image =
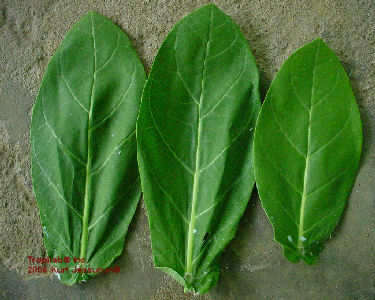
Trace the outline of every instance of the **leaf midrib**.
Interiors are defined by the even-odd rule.
[[[310,103],[309,116],[308,129],[307,146],[305,163],[304,178],[303,188],[301,201],[300,212],[299,226],[298,239],[298,248],[304,256],[304,250],[303,243],[305,239],[303,236],[304,232],[304,222],[305,206],[307,198],[308,174],[310,162],[311,127],[313,105],[312,104],[314,93],[315,77],[316,63],[318,55],[320,43],[318,43],[316,50],[315,58],[314,62],[312,78],[312,81],[310,97]]]
[[[192,275],[193,267],[193,251],[194,237],[194,233],[196,218],[196,207],[198,195],[199,179],[200,170],[199,172],[200,164],[200,148],[202,125],[202,119],[201,112],[203,96],[204,86],[204,80],[206,69],[207,56],[211,38],[212,26],[213,11],[211,7],[210,24],[207,44],[206,42],[205,56],[203,64],[201,90],[198,109],[198,116],[197,145],[195,160],[195,168],[194,175],[192,201],[191,216],[189,224],[188,235],[187,255],[186,262],[186,275],[190,277]]]
[[[90,105],[89,109],[87,129],[88,133],[87,140],[87,157],[86,172],[85,189],[84,206],[84,210],[82,222],[82,230],[80,250],[80,258],[86,259],[87,246],[88,238],[88,230],[89,206],[89,202],[91,186],[91,175],[92,151],[91,147],[92,123],[92,118],[93,100],[95,85],[96,74],[97,64],[96,49],[95,32],[93,18],[91,14],[91,32],[93,39],[94,61],[94,70],[92,84],[90,100]]]

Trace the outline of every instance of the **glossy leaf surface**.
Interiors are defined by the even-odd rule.
[[[76,266],[83,268],[105,268],[122,252],[125,235],[139,200],[141,191],[136,156],[135,125],[143,86],[145,82],[144,70],[128,38],[116,25],[106,18],[96,13],[89,13],[72,28],[49,63],[39,91],[32,115],[31,134],[32,179],[42,222],[47,255],[51,257],[70,257],[72,261],[55,264],[57,268],[69,268],[69,272],[63,272],[58,276],[63,283],[70,285],[94,275],[96,273],[72,273]],[[86,259],[84,264],[74,262],[73,257]]]
[[[233,236],[250,197],[254,182],[252,143],[255,121],[259,111],[258,74],[255,61],[244,37],[235,23],[214,5],[207,5],[186,17],[174,27],[163,43],[156,57],[144,91],[137,127],[138,155],[143,192],[149,218],[155,266],[172,276],[187,289],[201,294],[207,291],[218,281],[220,254]]]
[[[274,228],[275,240],[282,245],[286,258],[293,262],[297,262],[301,259],[313,265],[322,249],[322,242],[327,239],[337,225],[354,182],[360,157],[362,141],[361,121],[357,105],[346,72],[333,52],[321,39],[317,39],[298,50],[285,62],[275,77],[267,94],[257,122],[254,145],[255,167],[257,185],[262,204]]]

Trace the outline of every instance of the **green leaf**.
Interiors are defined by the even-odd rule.
[[[214,5],[207,5],[186,17],[173,28],[159,49],[143,93],[142,102],[137,127],[138,157],[143,191],[149,219],[155,267],[159,268],[174,278],[188,290],[202,294],[208,291],[217,281],[219,273],[219,258],[226,245],[233,238],[240,219],[248,202],[254,183],[252,143],[255,121],[259,111],[258,74],[255,61],[244,37],[235,23]]]
[[[257,123],[254,144],[255,170],[258,190],[262,204],[274,228],[275,240],[282,245],[286,258],[293,262],[298,262],[301,258],[309,264],[314,264],[322,248],[323,241],[327,239],[337,225],[354,182],[359,163],[362,141],[361,121],[357,105],[346,72],[331,49],[321,39],[317,39],[298,50],[284,63],[272,83],[262,107]]]
[[[122,251],[125,236],[140,197],[140,182],[137,168],[136,151],[135,126],[142,90],[145,80],[144,70],[126,35],[113,23],[105,17],[92,12],[83,17],[68,33],[63,42],[49,63],[34,107],[31,125],[31,140],[32,176],[34,188],[44,232],[44,240],[48,257],[70,257],[72,262],[54,264],[60,268],[70,268],[69,273],[63,272],[58,276],[62,282],[69,285],[89,278],[96,274],[90,273],[81,274],[72,272],[76,265],[87,268],[106,268]],[[86,263],[81,264],[74,262],[73,257],[84,258]]]

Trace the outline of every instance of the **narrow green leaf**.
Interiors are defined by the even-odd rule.
[[[219,258],[226,245],[233,238],[240,219],[248,202],[254,184],[253,161],[252,156],[253,128],[259,111],[258,74],[255,61],[244,37],[235,23],[214,5],[207,5],[186,17],[174,27],[163,43],[156,57],[143,94],[139,118],[137,124],[138,158],[143,190],[150,224],[152,244],[155,265],[174,278],[188,290],[201,294],[207,292],[217,281],[219,273]]]
[[[34,107],[31,125],[31,142],[32,176],[35,193],[40,212],[47,255],[51,257],[71,257],[71,262],[54,264],[59,268],[69,268],[69,272],[60,273],[59,277],[62,282],[68,285],[90,278],[94,273],[72,273],[76,266],[83,268],[106,268],[122,252],[125,235],[139,200],[141,191],[136,156],[135,126],[142,90],[145,80],[144,70],[126,35],[113,23],[105,17],[92,12],[80,20],[68,33],[63,42],[49,63]],[[74,262],[73,257],[84,258],[86,263],[81,264]]]
[[[257,122],[254,145],[255,167],[257,185],[262,204],[274,228],[275,240],[282,245],[286,258],[293,262],[298,262],[301,258],[309,264],[314,264],[322,248],[322,243],[331,235],[339,220],[354,182],[359,163],[362,141],[362,132],[359,112],[346,72],[333,52],[321,39],[317,39],[298,50],[284,63],[272,83],[263,105]]]

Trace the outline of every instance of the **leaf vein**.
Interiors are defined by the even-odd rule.
[[[178,259],[178,261],[181,265],[184,270],[185,268],[185,267],[180,257],[179,256],[179,255],[176,248],[174,246],[169,240],[169,239],[165,237],[165,233],[161,232],[157,227],[154,227],[155,230],[161,234],[159,236],[168,243],[171,248],[175,254],[177,259]]]
[[[251,114],[248,120],[241,130],[240,131],[230,142],[230,143],[221,150],[218,155],[216,155],[214,159],[212,159],[210,163],[209,163],[202,169],[199,171],[201,172],[205,171],[208,168],[218,159],[221,157],[224,152],[230,148],[233,144],[245,131],[250,123],[252,119],[252,114]],[[251,132],[253,129],[252,127],[249,131]]]
[[[134,78],[135,71],[134,70],[134,61],[133,63],[133,72],[131,80],[128,86],[125,91],[121,97],[121,99],[117,104],[114,109],[103,118],[103,119],[93,126],[90,128],[92,129],[96,128],[102,124],[107,120],[112,117],[112,116],[118,109],[122,104],[126,98],[127,94],[130,89],[131,84],[132,85]]]
[[[308,229],[303,231],[304,234],[308,232],[313,231],[311,230],[324,220],[330,216],[334,213],[337,213],[338,209],[334,210],[331,210],[329,213],[322,217],[317,221],[311,225],[310,226]]]
[[[292,70],[290,70],[290,82],[292,89],[292,90],[296,97],[299,102],[304,109],[308,112],[311,111],[308,108],[303,102],[300,97],[297,93],[295,89],[292,77],[293,77]]]
[[[214,55],[207,58],[207,60],[210,60],[215,58],[219,56],[224,53],[234,45],[237,41],[239,37],[238,33],[236,33],[236,38],[234,39],[233,40],[230,44],[221,51],[218,53]]]
[[[38,158],[35,151],[35,146],[33,146],[34,150],[35,159],[35,163],[36,163],[47,181],[48,181],[49,185],[51,185],[61,199],[66,204],[68,208],[72,210],[72,212],[76,214],[78,217],[82,218],[82,214],[81,216],[78,211],[63,197],[59,191],[56,186],[49,178],[41,166]]]
[[[195,165],[193,185],[192,196],[192,202],[191,206],[190,219],[188,231],[187,247],[186,258],[186,274],[191,275],[193,271],[193,257],[194,232],[196,220],[196,204],[198,197],[199,180],[200,156],[200,148],[202,125],[202,121],[201,110],[203,102],[204,94],[204,82],[206,70],[206,65],[209,49],[211,39],[213,20],[213,11],[211,7],[210,18],[210,24],[207,43],[206,44],[205,53],[202,70],[201,87],[199,104],[198,111],[198,115],[199,119],[198,121],[197,140],[197,144],[195,156]]]
[[[179,71],[178,69],[176,72],[178,76],[182,82],[186,89],[189,94],[196,104],[199,105],[199,103],[195,96],[192,93],[187,85],[180,72]]]
[[[161,139],[163,142],[167,147],[167,148],[173,156],[189,173],[193,175],[194,173],[177,155],[173,150],[165,139],[157,124],[152,111],[150,97],[149,98],[149,109],[152,121],[153,121],[154,127],[158,133],[161,138]]]
[[[297,152],[299,154],[304,158],[306,159],[306,155],[299,149],[298,148],[287,134],[281,126],[275,114],[274,109],[274,105],[271,105],[271,109],[273,117],[276,123],[276,124],[285,137],[289,143]],[[272,100],[272,97],[271,98]]]
[[[121,201],[123,200],[119,198],[119,199],[106,208],[96,219],[96,220],[89,225],[88,230],[90,231],[104,216],[105,215],[114,207]],[[138,182],[139,177],[137,177],[135,181],[131,184],[126,186],[129,188],[133,186],[134,184]]]
[[[103,161],[98,167],[93,170],[92,169],[91,175],[93,175],[98,172],[105,166],[112,156],[114,152],[120,148],[123,144],[135,134],[135,128],[131,133],[127,134],[129,135],[121,141],[119,143],[112,151]]]
[[[59,238],[59,239],[62,243],[63,245],[68,251],[71,256],[72,259],[74,256],[71,250],[66,244],[63,238],[62,237],[54,227],[48,227],[53,230]]]
[[[81,159],[68,149],[66,145],[60,140],[52,128],[47,121],[44,110],[42,108],[42,112],[45,123],[47,126],[47,127],[52,134],[53,136],[69,156],[73,158],[78,162],[83,165],[86,166],[86,163],[81,160]],[[42,98],[43,100],[43,95]]]
[[[298,249],[303,251],[303,240],[302,240],[304,229],[305,206],[307,199],[307,194],[308,182],[310,163],[310,155],[311,133],[312,111],[312,104],[315,88],[315,78],[316,64],[319,52],[319,48],[320,44],[318,44],[316,50],[312,75],[312,81],[310,95],[310,103],[308,128],[307,145],[306,158],[305,163],[304,174],[303,189],[300,208],[299,224],[298,241]]]
[[[295,187],[290,181],[282,172],[276,165],[266,152],[264,151],[265,156],[272,165],[278,172],[283,179],[299,194],[302,195],[302,192]]]
[[[232,89],[238,82],[241,78],[244,73],[247,56],[248,53],[246,52],[244,60],[245,62],[242,67],[242,71],[241,72],[238,76],[226,90],[226,91],[216,103],[216,104],[209,109],[202,117],[202,121],[205,118],[215,110],[219,105],[222,101],[228,94]]]
[[[330,94],[334,91],[339,81],[338,80],[339,74],[338,70],[338,66],[336,63],[336,76],[335,83],[332,87],[330,91],[316,103],[312,105],[312,108],[316,106],[327,99]]]
[[[296,226],[298,228],[299,228],[299,224],[298,223],[294,217],[284,205],[278,198],[273,197],[271,193],[268,193],[268,194],[273,200],[279,204],[284,211],[286,213]]]
[[[117,38],[116,45],[111,54],[103,65],[97,69],[97,73],[98,72],[104,68],[105,68],[106,65],[110,62],[118,48],[119,44],[120,34],[117,34]]]
[[[64,75],[62,71],[61,64],[61,53],[60,56],[58,59],[59,68],[61,77],[69,92],[77,104],[87,113],[89,113],[89,111],[84,106],[78,99],[73,92]]]
[[[345,169],[339,172],[335,175],[329,180],[323,184],[313,190],[308,193],[307,192],[307,196],[311,195],[312,194],[318,190],[319,190],[327,185],[331,183],[341,175],[345,173],[349,169],[350,165],[354,160],[356,156],[355,154],[354,154],[350,161],[347,165]]]
[[[313,152],[310,155],[310,157],[323,150],[324,149],[335,140],[346,127],[349,122],[353,109],[351,109],[346,120],[344,124],[336,134],[328,141]]]

